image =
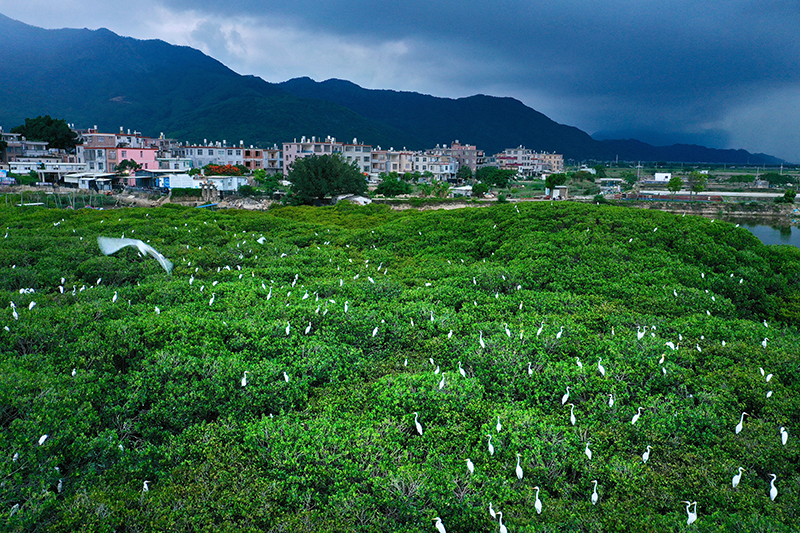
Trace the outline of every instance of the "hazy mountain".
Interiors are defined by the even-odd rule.
[[[693,161],[762,164],[780,164],[780,159],[741,150],[717,150],[688,145],[657,147],[635,141],[598,141],[577,128],[560,124],[514,99],[479,95],[457,99],[441,98],[409,92],[365,89],[347,81],[331,80],[319,83],[304,77],[274,85],[256,77],[239,75],[221,63],[192,48],[172,45],[161,41],[121,37],[107,30],[68,29],[46,30],[0,16],[0,123],[6,130],[23,123],[25,118],[48,114],[86,128],[97,124],[102,131],[117,131],[120,126],[196,142],[207,139],[270,145],[302,136],[333,136],[348,141],[355,137],[369,144],[398,148],[421,149],[457,140],[477,145],[489,154],[520,145],[539,151],[557,151],[572,159]]]

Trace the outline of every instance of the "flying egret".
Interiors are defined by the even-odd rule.
[[[570,403],[571,412],[570,413],[570,421],[573,426],[577,425],[576,424],[576,418],[574,414],[574,404],[572,403]]]
[[[687,521],[687,525],[690,525],[697,520],[697,514],[696,510],[697,502],[682,501],[682,503],[686,503]],[[690,511],[690,507],[694,504],[694,511]]]
[[[593,505],[596,505],[597,501],[598,501],[599,497],[597,490],[598,481],[596,480],[591,481],[594,485],[593,492],[591,496],[591,501]]]
[[[584,452],[588,459],[591,460],[593,455],[593,453],[591,449],[589,447],[589,442],[587,439],[587,441]]]
[[[742,431],[743,427],[743,422],[745,414],[746,416],[749,413],[743,412],[738,423],[735,428],[735,433],[738,434]]]
[[[464,369],[462,367],[461,361],[459,361],[458,364],[458,370],[462,377],[466,377],[466,373]]]
[[[246,387],[247,383],[247,374],[250,372],[248,371],[244,371],[243,376],[241,379],[241,387]]]
[[[786,445],[788,438],[788,433],[785,427],[780,427],[779,432],[780,432],[781,440],[782,445]]]
[[[778,491],[774,484],[777,477],[775,474],[769,474],[772,478],[770,482],[770,490],[769,494],[772,501],[774,501],[777,496],[778,492]]]
[[[535,485],[534,490],[536,490],[536,495],[535,499],[534,506],[537,512],[537,514],[541,514],[542,510],[542,503],[539,497],[540,487],[536,486]]]
[[[515,470],[517,478],[520,480],[524,479],[523,478],[523,470],[521,466],[520,465],[520,460],[521,456],[518,452],[516,455],[517,459],[517,462]]]
[[[642,455],[642,457],[643,463],[647,463],[648,459],[649,461],[651,447],[649,444],[646,448],[646,450]]]
[[[421,437],[423,433],[423,429],[418,419],[418,412],[414,412],[415,416],[415,421],[414,419],[416,430]]]
[[[633,417],[631,421],[632,426],[633,425],[637,422],[640,417],[642,409],[642,407],[639,407],[636,414]]]
[[[497,513],[499,521],[499,533],[507,533],[507,529],[505,525],[503,524],[502,519],[502,515],[503,515],[502,511],[498,511]]]
[[[742,471],[746,469],[740,467],[738,469],[738,474],[734,475],[732,479],[732,486],[733,488],[737,488],[740,482],[742,474]]]
[[[568,385],[566,388],[566,393],[562,396],[561,401],[562,405],[567,404],[565,403],[569,400],[570,394],[570,388]]]
[[[466,464],[468,471],[470,474],[474,474],[474,465],[472,461],[468,458],[466,460]]]
[[[435,526],[439,533],[446,533],[446,531],[445,526],[444,526],[440,517],[437,517],[433,519],[435,522]]]
[[[614,402],[613,394],[609,394],[608,406],[613,408]]]
[[[605,376],[606,371],[602,364],[601,365],[602,358],[599,358],[597,366],[598,368],[599,373],[603,376]]]
[[[491,442],[492,436],[491,434],[487,434],[488,438],[488,449],[490,456],[493,456],[495,450],[494,447]]]
[[[151,246],[138,239],[122,238],[110,238],[98,236],[97,240],[101,251],[105,255],[109,255],[113,254],[122,248],[129,246],[135,246],[143,256],[148,254],[155,258],[168,274],[171,274],[174,265],[160,253]]]

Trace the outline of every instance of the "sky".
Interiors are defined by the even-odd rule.
[[[800,4],[797,0],[659,0],[576,0],[538,1],[408,0],[401,2],[366,0],[138,0],[134,3],[101,0],[0,0],[0,14],[43,28],[106,28],[120,35],[143,39],[156,39],[201,50],[241,74],[252,74],[274,83],[305,75],[319,81],[331,78],[346,79],[366,88],[402,90],[453,98],[482,94],[514,97],[560,123],[575,126],[598,138],[634,138],[660,146],[681,142],[767,153],[800,164]]]

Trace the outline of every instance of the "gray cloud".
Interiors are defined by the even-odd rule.
[[[448,0],[381,3],[364,0],[315,1],[263,0],[144,0],[152,5],[147,18],[131,19],[131,10],[120,11],[120,24],[106,24],[114,8],[104,2],[104,19],[95,18],[93,6],[100,0],[90,0],[74,6],[58,20],[69,21],[78,14],[87,26],[99,20],[118,33],[196,46],[242,73],[259,75],[271,82],[305,74],[319,80],[331,77],[345,78],[367,87],[411,90],[444,96],[463,96],[479,93],[516,97],[558,121],[593,132],[628,133],[662,144],[680,141],[763,151],[800,162],[800,143],[776,124],[800,123],[800,41],[795,36],[800,7],[795,1],[710,0],[706,2],[667,0],[655,3],[638,0],[566,0],[557,2]],[[14,17],[10,4],[15,0],[0,0],[0,11]],[[34,4],[51,4],[50,12],[59,10],[56,0],[29,0]],[[21,20],[35,25],[38,21],[19,16]]]

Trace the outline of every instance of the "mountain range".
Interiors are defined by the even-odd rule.
[[[275,84],[254,76],[241,75],[198,50],[157,40],[141,40],[120,36],[108,30],[68,29],[48,30],[28,25],[0,14],[0,123],[6,130],[23,123],[25,118],[48,114],[84,128],[96,125],[102,131],[116,132],[121,126],[136,128],[149,135],[164,135],[186,141],[221,140],[266,146],[305,136],[331,136],[347,141],[354,138],[371,145],[422,150],[457,140],[475,145],[490,154],[521,145],[534,150],[563,153],[566,159],[697,162],[768,165],[780,164],[783,160],[764,154],[752,154],[744,150],[722,150],[693,145],[654,146],[634,140],[596,140],[576,127],[559,124],[514,98],[479,95],[455,99],[399,91],[366,89],[347,81],[334,79],[317,83],[309,78],[298,78]]]

